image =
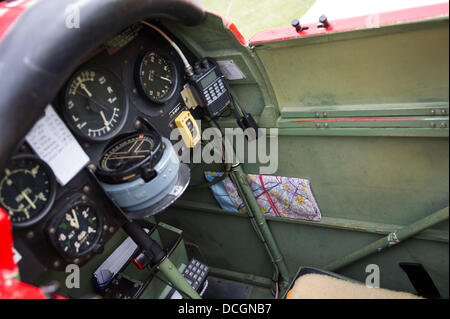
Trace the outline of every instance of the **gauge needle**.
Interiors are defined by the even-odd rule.
[[[168,78],[162,76],[156,75],[157,77],[170,83],[171,85],[172,83],[172,81]]]
[[[108,132],[109,130],[110,132],[109,124],[107,120],[103,111],[100,111],[100,114],[104,122],[105,126]]]
[[[80,86],[81,89],[84,90],[89,97],[92,97],[92,95],[89,91],[84,83],[81,83]]]
[[[72,219],[76,224],[73,226],[77,229],[79,228],[79,224],[78,219],[76,215],[76,213],[74,209],[72,209],[72,211],[73,219]]]
[[[106,106],[102,104],[101,104],[93,99],[92,96],[88,96],[85,94],[79,91],[77,91],[77,95],[78,94],[88,99],[88,102],[91,103],[91,102],[96,105],[104,109],[105,110],[109,110],[113,107],[111,106]]]
[[[23,190],[21,193],[22,195],[30,205],[33,209],[36,209],[36,206],[35,205],[26,194]]]

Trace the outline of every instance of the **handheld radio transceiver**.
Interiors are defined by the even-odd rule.
[[[220,114],[231,102],[231,96],[228,84],[223,75],[216,61],[211,58],[204,58],[194,64],[194,75],[190,76],[188,80],[190,85],[196,89],[193,92],[199,104],[209,116],[213,118]]]

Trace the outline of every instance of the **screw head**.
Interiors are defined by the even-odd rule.
[[[319,18],[319,22],[323,24],[327,22],[327,17],[325,15],[321,15]]]
[[[142,124],[143,123],[139,120],[136,120],[135,122],[135,126],[137,129],[141,128]]]
[[[299,25],[300,23],[299,19],[298,18],[294,18],[293,20],[292,18],[291,24],[294,28],[295,27]]]
[[[448,113],[447,112],[447,110],[445,109],[441,109],[441,113],[444,114]]]
[[[433,109],[430,111],[431,115],[435,115],[436,111]]]
[[[53,267],[56,268],[58,268],[60,265],[60,261],[59,260],[55,260],[53,263]]]
[[[26,235],[27,239],[31,239],[34,238],[34,232],[33,231],[29,231]]]
[[[95,171],[96,170],[96,166],[93,164],[89,164],[88,167],[91,171]]]
[[[55,234],[56,231],[55,228],[53,228],[53,227],[49,229],[49,234],[51,234],[51,235]]]

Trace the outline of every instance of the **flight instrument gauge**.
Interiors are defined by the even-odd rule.
[[[161,142],[161,135],[152,132],[147,133],[137,133],[123,138],[117,141],[106,150],[101,159],[98,167],[97,174],[101,181],[113,184],[118,184],[131,181],[141,177],[146,181],[148,181],[153,178],[155,173],[153,169],[161,157],[164,147]]]
[[[138,86],[143,94],[151,101],[157,103],[163,103],[172,98],[175,93],[178,81],[178,75],[175,64],[169,57],[152,50],[145,54],[138,64],[137,75]]]
[[[69,83],[66,90],[63,111],[66,122],[73,131],[78,135],[89,140],[98,141],[102,141],[115,136],[122,127],[126,119],[127,113],[127,105],[124,91],[121,82],[112,72],[95,68],[86,68],[74,74]]]
[[[74,258],[83,256],[87,254],[98,247],[97,244],[101,237],[103,227],[101,218],[94,206],[86,202],[80,202],[73,205],[61,214],[55,217],[49,230],[53,245],[66,257]]]
[[[49,166],[37,157],[33,155],[21,155],[12,158],[7,165],[2,174],[0,181],[0,207],[4,209],[8,214],[13,226],[17,228],[30,226],[42,219],[49,211],[56,195],[56,185],[55,178]]]

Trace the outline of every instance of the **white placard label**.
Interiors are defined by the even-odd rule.
[[[235,64],[233,60],[224,60],[220,61],[217,61],[222,72],[226,79],[231,80],[238,80],[243,79],[246,77],[245,76],[238,66]]]
[[[67,184],[89,161],[89,158],[67,127],[50,104],[45,108],[45,116],[37,122],[26,136],[26,140],[38,156],[50,166],[54,173],[58,182],[63,186]]]

